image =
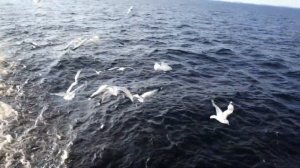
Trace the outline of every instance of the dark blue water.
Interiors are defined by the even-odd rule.
[[[27,1],[16,0],[12,1],[0,1],[0,44],[1,68],[7,70],[6,74],[1,71],[1,101],[11,105],[18,113],[17,119],[1,121],[1,138],[8,134],[14,139],[0,148],[0,167],[18,167],[127,168],[143,168],[257,167],[300,168],[300,20],[300,10],[294,9],[193,0],[183,1],[160,0],[140,1],[94,0],[78,1],[64,0],[42,1],[37,4]],[[134,93],[141,93],[153,89],[160,89],[158,93],[144,103],[133,103],[123,97],[112,97],[109,101],[99,104],[100,99],[87,99],[101,84],[124,86]],[[230,101],[234,101],[235,111],[229,118],[230,126],[224,125],[208,118],[216,111],[210,103],[212,98],[224,110]],[[73,100],[67,101],[50,93],[65,92],[73,81],[76,71],[83,69],[78,84],[84,84],[84,88],[78,92]],[[60,50],[76,37],[99,36],[99,42],[83,45],[75,50]],[[174,70],[166,73],[156,72],[152,69],[155,61],[167,61]],[[132,67],[136,70],[116,71],[105,71],[116,66]],[[129,6],[133,6],[132,13],[126,14]],[[93,70],[103,70],[101,74],[96,74]]]

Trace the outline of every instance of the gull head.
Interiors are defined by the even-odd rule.
[[[233,102],[231,101],[228,106],[228,110],[229,110],[233,111],[234,109]]]

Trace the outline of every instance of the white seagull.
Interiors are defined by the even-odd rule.
[[[214,100],[211,100],[213,106],[215,107],[216,111],[216,115],[212,115],[211,114],[210,119],[215,119],[224,124],[228,124],[229,126],[229,121],[227,119],[228,116],[233,113],[234,109],[233,103],[231,101],[229,104],[227,108],[228,109],[223,112],[222,111],[214,102]]]
[[[123,71],[127,69],[131,69],[134,70],[134,68],[128,67],[114,67],[107,70],[111,71],[114,70]]]
[[[98,75],[103,72],[100,70],[101,71],[94,70],[94,72]]]
[[[75,50],[84,44],[90,42],[94,43],[98,43],[99,39],[99,36],[93,36],[91,37],[87,37],[83,38],[81,37],[74,39],[70,42],[63,48],[63,50],[72,49],[70,50]]]
[[[136,94],[132,96],[135,98],[140,102],[143,103],[144,102],[146,98],[151,97],[156,93],[158,92],[158,89],[157,89],[150,91],[146,92],[141,95]]]
[[[75,77],[75,81],[69,86],[68,90],[64,93],[65,92],[61,93],[55,93],[52,95],[60,96],[64,98],[64,99],[68,101],[73,99],[75,96],[75,92],[83,87],[85,85],[82,85],[72,91],[71,91],[74,86],[78,84],[78,79],[81,72],[81,70],[80,70],[76,73]]]
[[[131,13],[133,8],[133,6],[130,6],[130,7],[127,12],[127,14]]]
[[[157,71],[162,71],[166,72],[167,71],[171,71],[172,69],[167,63],[161,62],[160,63],[156,62],[155,62],[154,66],[154,70]]]
[[[104,85],[102,85],[89,97],[92,98],[97,95],[103,93],[103,95],[102,99],[103,99],[108,96],[113,95],[113,96],[117,96],[122,92],[124,93],[127,98],[129,98],[133,103],[133,97],[131,93],[128,89],[124,87],[114,86]]]

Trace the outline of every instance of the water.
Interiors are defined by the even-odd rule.
[[[300,137],[299,133],[300,121],[299,113],[300,109],[300,28],[300,10],[293,9],[246,5],[194,0],[182,1],[157,0],[145,1],[99,1],[95,0],[79,1],[43,1],[36,3],[21,0],[7,1],[1,0],[0,5],[0,54],[1,76],[0,80],[1,104],[1,124],[0,167],[75,167],[99,167],[170,168],[207,167],[300,167]],[[100,98],[87,99],[102,84],[124,86],[134,93],[140,94],[146,91],[157,89],[161,90],[143,103],[134,103],[122,96],[114,97],[100,104]],[[220,108],[225,109],[230,101],[234,101],[235,111],[229,118],[230,127],[209,118],[215,111],[210,101],[213,97]],[[52,93],[65,92],[74,80],[75,73],[82,69],[77,86],[84,85],[76,94],[74,100],[68,101]],[[99,41],[84,44],[75,50],[62,50],[72,39],[99,36]],[[153,71],[153,66],[155,61],[164,61],[170,64],[173,70],[165,73]],[[114,67],[133,67],[124,71],[106,71]],[[127,15],[128,9],[132,6],[132,11]],[[94,71],[104,71],[98,74]]]

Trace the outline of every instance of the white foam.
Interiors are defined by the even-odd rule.
[[[14,110],[11,106],[5,103],[0,101],[0,120],[2,120],[2,121],[7,119],[13,116],[18,116],[18,112]]]
[[[63,150],[61,157],[61,164],[65,163],[66,160],[69,156],[69,154],[67,150]]]

